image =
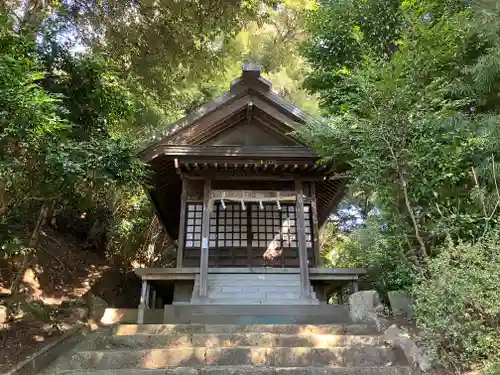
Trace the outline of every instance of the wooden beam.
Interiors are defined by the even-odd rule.
[[[214,180],[237,180],[242,181],[246,180],[253,181],[293,181],[298,178],[305,179],[312,181],[321,181],[323,180],[322,176],[309,175],[305,173],[299,173],[275,172],[269,171],[265,174],[258,174],[262,171],[249,171],[248,173],[232,170],[224,171],[219,170],[217,171],[206,171],[195,173],[189,173],[191,174],[184,173],[183,178],[191,180],[203,180],[207,178]]]
[[[202,231],[201,251],[200,258],[200,275],[199,298],[207,298],[208,278],[208,269],[209,247],[209,233],[210,213],[212,208],[211,191],[211,180],[207,179],[204,185],[203,210]]]
[[[183,259],[185,236],[186,207],[187,203],[187,182],[184,178],[182,181],[181,203],[180,214],[179,227],[179,231],[177,251],[177,260],[176,264],[177,268],[182,268],[183,264]]]
[[[301,294],[302,298],[310,298],[310,286],[309,275],[308,258],[306,245],[305,228],[304,198],[302,180],[295,180],[295,189],[297,197],[296,204],[296,222],[299,250],[299,264],[300,272]]]
[[[222,158],[227,157],[234,158],[234,157],[250,159],[281,159],[286,158],[298,160],[307,160],[316,161],[321,158],[314,150],[309,147],[299,146],[249,146],[235,145],[231,146],[223,145],[218,146],[204,145],[166,145],[162,146],[163,151],[166,156],[168,161],[176,157],[180,159],[188,157],[195,158]]]

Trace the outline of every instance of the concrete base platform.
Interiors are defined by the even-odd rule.
[[[148,309],[144,311],[144,324],[234,324],[330,324],[351,323],[348,306],[342,305],[216,305],[166,305],[164,309]],[[132,324],[137,323],[138,309],[114,309],[108,308],[102,320],[103,324],[127,323]]]

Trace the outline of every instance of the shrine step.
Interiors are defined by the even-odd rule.
[[[42,375],[49,375],[102,375],[121,374],[158,375],[162,374],[193,375],[338,375],[408,375],[412,374],[407,362],[401,352],[386,345],[374,327],[357,324],[339,325],[203,325],[199,324],[175,325],[130,325],[114,326],[92,333],[82,342],[78,344],[66,355],[58,359]]]
[[[209,324],[121,324],[111,328],[110,334],[117,336],[142,335],[150,336],[155,335],[196,334],[229,334],[250,333],[267,334],[298,335],[361,335],[379,336],[379,334],[375,327],[368,326],[361,324],[264,324],[260,325],[256,324],[243,325],[227,324],[221,324],[217,325]]]
[[[293,368],[289,367],[284,368],[274,367],[233,366],[232,366],[215,366],[211,367],[200,368],[184,367],[178,367],[174,369],[135,369],[101,370],[90,371],[82,370],[72,370],[64,372],[59,372],[56,374],[75,375],[417,375],[417,372],[406,366],[378,367],[297,367]]]
[[[182,347],[140,350],[135,349],[93,350],[81,350],[69,356],[64,370],[85,370],[122,369],[128,368],[141,369],[154,369],[176,367],[233,366],[239,365],[252,366],[292,367],[327,366],[379,366],[398,361],[397,355],[392,348],[371,346],[360,346],[356,347],[339,347],[321,348],[299,347],[276,347],[272,348],[258,347],[235,347],[231,348],[209,347]]]
[[[309,285],[311,297],[306,299],[301,298],[301,287],[300,274],[296,273],[270,274],[209,274],[207,281],[207,298],[199,299],[199,275],[196,275],[191,304],[219,304],[252,305],[258,304],[267,305],[287,304],[300,305],[314,305],[319,303],[311,285]]]
[[[256,347],[260,346],[268,348],[283,347],[323,348],[352,346],[375,345],[383,346],[384,342],[382,336],[361,335],[317,334],[280,334],[264,332],[248,332],[244,333],[180,333],[151,335],[147,334],[115,335],[98,336],[93,340],[86,341],[77,347],[82,350],[136,349],[135,350],[155,349],[169,347],[184,347],[188,348],[205,347],[219,347],[223,348],[240,347]]]

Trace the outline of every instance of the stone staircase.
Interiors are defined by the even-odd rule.
[[[68,353],[54,362],[43,374],[48,375],[102,375],[121,374],[154,375],[320,375],[409,375],[414,373],[402,353],[385,345],[382,338],[375,329],[364,325],[350,324],[304,325],[294,324],[261,325],[153,324],[136,325],[127,324],[104,329],[91,334]]]
[[[253,305],[257,304],[266,305],[317,305],[319,302],[311,285],[311,298],[305,299],[301,297],[300,278],[300,274],[294,273],[272,274],[274,273],[264,274],[251,273],[245,274],[226,274],[209,274],[207,281],[208,288],[207,293],[208,301],[203,301],[199,299],[199,275],[196,276],[191,304],[208,303],[218,305]]]

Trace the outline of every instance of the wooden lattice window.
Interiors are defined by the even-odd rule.
[[[293,248],[297,247],[296,228],[296,216],[294,204],[281,204],[281,210],[274,204],[264,204],[261,209],[258,204],[251,205],[251,221],[252,243],[252,248]]]
[[[186,236],[185,248],[200,248],[201,246],[202,223],[203,211],[203,205],[201,204],[187,203]]]
[[[234,203],[226,203],[225,210],[221,204],[215,204],[211,214],[210,223],[209,246],[212,248],[224,248],[247,247],[248,241],[247,235],[248,231],[247,211],[243,210],[240,204]]]
[[[264,204],[262,208],[256,203],[247,204],[245,208],[251,212],[243,210],[241,204],[235,203],[226,203],[225,210],[220,203],[215,203],[210,216],[209,243],[209,248],[232,248],[239,247],[244,248],[248,246],[248,235],[251,234],[251,248],[297,248],[296,209],[293,203],[282,203],[280,211],[276,204]],[[198,203],[187,203],[186,235],[185,248],[201,248],[203,205]],[[306,244],[306,248],[312,248],[312,221],[310,205],[305,204],[304,209]]]

